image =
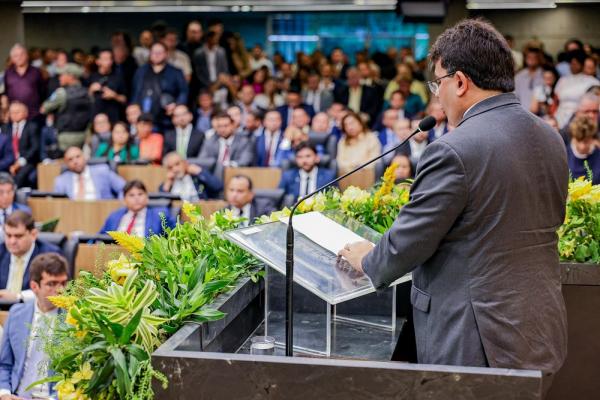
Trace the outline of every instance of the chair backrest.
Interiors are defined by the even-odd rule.
[[[117,173],[127,181],[135,179],[141,180],[145,184],[146,188],[149,192],[156,192],[161,184],[166,178],[166,169],[161,166],[153,165],[121,165],[117,167]]]
[[[280,168],[252,167],[243,167],[235,168],[227,167],[224,172],[224,181],[225,186],[233,176],[240,175],[247,175],[252,181],[255,189],[275,189],[278,187],[282,172]]]
[[[77,253],[78,243],[79,243],[76,237],[71,238],[67,238],[66,234],[51,232],[38,232],[38,239],[44,242],[52,244],[62,249],[62,251],[68,263],[69,268],[68,273],[71,278],[75,277],[74,276],[75,264],[75,260]]]
[[[254,192],[256,198],[262,198],[267,199],[272,202],[276,209],[280,209],[282,206],[285,193],[283,189],[255,189]]]
[[[57,176],[60,175],[62,168],[64,164],[59,161],[54,161],[47,163],[41,163],[37,165],[38,189],[41,191],[52,191],[54,187],[54,182]]]

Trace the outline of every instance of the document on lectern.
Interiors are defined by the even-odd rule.
[[[336,304],[374,292],[375,289],[367,275],[353,269],[347,261],[337,256],[338,251],[347,243],[365,240],[375,243],[382,237],[379,233],[338,211],[328,211],[323,214],[317,213],[302,214],[294,217],[295,244],[294,253],[294,281],[330,304]],[[239,228],[225,232],[225,237],[279,272],[286,275],[286,236],[287,226],[285,222],[277,221],[260,225]]]
[[[311,212],[294,216],[293,222],[294,230],[302,234],[317,244],[336,255],[346,244],[355,242],[364,241],[365,239],[344,226],[338,223],[318,212]],[[279,220],[287,225],[288,218],[283,218]]]

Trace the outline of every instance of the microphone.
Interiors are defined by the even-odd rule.
[[[427,116],[419,122],[417,129],[411,133],[408,137],[399,144],[385,152],[361,165],[353,170],[329,182],[312,192],[299,199],[292,208],[289,216],[286,240],[286,312],[285,321],[286,327],[285,332],[286,338],[286,342],[285,346],[286,356],[293,357],[293,294],[294,244],[294,232],[292,222],[294,213],[300,204],[317,193],[327,188],[378,160],[395,151],[407,143],[409,139],[420,132],[424,132],[432,130],[436,123],[435,117]]]

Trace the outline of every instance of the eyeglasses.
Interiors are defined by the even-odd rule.
[[[456,71],[448,74],[439,78],[437,78],[431,81],[426,82],[428,88],[434,96],[438,96],[439,94],[440,81],[445,78],[453,76],[456,72]]]

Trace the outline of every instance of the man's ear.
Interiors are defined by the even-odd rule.
[[[40,288],[40,284],[34,281],[35,280],[30,280],[30,287],[32,291],[37,292]]]
[[[455,79],[457,80],[457,84],[456,95],[460,97],[464,95],[467,91],[469,87],[469,81],[467,77],[463,72],[459,71],[457,71],[455,75]]]

